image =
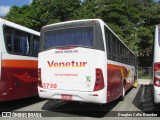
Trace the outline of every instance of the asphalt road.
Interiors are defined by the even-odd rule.
[[[13,116],[19,115],[18,119],[26,119],[28,118],[24,118],[26,114],[30,116],[31,117],[30,113],[38,113],[35,115],[39,116],[43,116],[43,118],[33,118],[39,120],[39,119],[50,120],[50,119],[55,120],[62,120],[66,119],[70,120],[74,119],[78,120],[87,119],[85,120],[97,119],[101,119],[106,120],[107,118],[116,119],[132,119],[145,119],[143,118],[150,120],[151,118],[147,115],[151,115],[152,119],[156,119],[159,120],[159,117],[154,117],[154,115],[157,115],[157,112],[160,112],[160,108],[157,104],[156,106],[153,102],[153,99],[152,86],[148,85],[140,85],[136,88],[133,88],[128,91],[124,100],[125,101],[116,100],[112,102],[108,103],[104,105],[90,104],[85,103],[81,104],[77,102],[65,102],[53,100],[49,100],[41,99],[38,97],[34,97],[15,101],[9,102],[0,102],[0,111],[11,111],[12,113],[18,113]],[[17,117],[11,118],[13,120],[17,120]],[[8,120],[10,118],[3,118],[1,117],[0,119],[6,119]],[[1,115],[2,117],[2,112]]]

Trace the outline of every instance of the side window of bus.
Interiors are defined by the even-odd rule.
[[[37,36],[33,36],[33,51],[32,56],[37,57],[38,56],[39,46],[39,37]]]
[[[106,26],[105,29],[105,34],[106,44],[107,50],[106,48],[107,51],[108,59],[114,60],[118,59],[116,57],[117,50],[116,46],[117,47],[116,39],[113,35],[107,28]]]
[[[111,58],[111,54],[112,56],[111,51],[112,51],[111,44],[111,37],[109,32],[105,26],[105,34],[106,44],[107,56],[110,60]]]
[[[107,55],[108,59],[124,63],[126,64],[135,65],[135,61],[134,58],[135,58],[131,51],[129,51],[127,47],[115,36],[114,35],[114,34],[110,32],[108,28],[105,25],[104,29],[105,27],[105,35],[106,45]]]
[[[123,45],[122,46],[122,53],[121,57],[122,56],[121,60],[124,64],[125,62],[125,49]]]
[[[124,58],[123,53],[123,48],[122,43],[119,43],[119,61],[123,62],[121,61],[123,61],[123,56]]]
[[[5,39],[6,47],[6,48],[8,52],[12,52],[12,47],[13,49],[12,45],[13,47],[13,38],[12,40],[13,36],[13,29],[8,27],[5,27],[4,32]]]
[[[24,55],[28,55],[29,53],[29,40],[28,35],[24,32],[18,30],[14,30],[14,52],[20,54]]]
[[[120,61],[120,43],[117,39],[117,60]]]
[[[120,62],[127,64],[131,64],[134,65],[134,56],[122,42],[117,38],[115,38],[117,37],[106,28],[108,27],[105,27],[105,33],[106,45],[107,49],[106,47],[108,58],[108,59]]]
[[[7,26],[4,27],[5,42],[7,51],[12,54],[28,55],[30,51],[29,50],[29,46],[30,48],[29,43],[29,35],[26,33],[22,31],[17,30],[13,28],[11,28]]]
[[[116,39],[117,38],[113,37],[112,42],[112,47],[113,51],[112,56],[113,60],[116,60],[117,58],[117,46],[116,42],[117,44]]]
[[[108,50],[109,56],[110,57],[108,58],[113,59],[113,54],[112,56],[113,52],[113,46],[112,48],[113,44],[113,38],[112,34],[109,33],[109,38],[108,42],[109,40],[108,44],[109,43],[107,47],[108,47],[109,51]]]
[[[124,63],[127,63],[128,59],[128,55],[126,47],[124,47]]]

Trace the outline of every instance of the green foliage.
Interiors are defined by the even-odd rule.
[[[56,22],[65,21],[73,19],[73,15],[76,10],[80,7],[80,0],[34,0],[32,4],[31,5],[27,5],[23,6],[20,8],[16,6],[12,7],[10,11],[5,17],[5,19],[9,20],[16,23],[20,24],[33,29],[40,31],[41,27],[47,24],[55,23]]]
[[[21,7],[13,6],[10,11],[4,18],[11,21],[25,26],[36,30],[40,31],[41,27],[48,24],[65,21],[78,19],[99,18],[106,22],[109,27],[132,49],[137,56],[139,52],[152,47],[154,31],[154,25],[160,23],[160,3],[154,3],[153,0],[83,0],[83,2],[80,0],[33,0],[32,4],[23,6]]]
[[[96,17],[95,14],[95,6],[96,8],[94,0],[86,0],[80,5],[82,6],[77,9],[76,10],[73,14],[72,20],[73,19],[91,19]]]

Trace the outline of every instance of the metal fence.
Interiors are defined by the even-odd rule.
[[[153,72],[152,67],[138,67],[138,79],[147,79],[151,80],[152,78],[152,74]]]

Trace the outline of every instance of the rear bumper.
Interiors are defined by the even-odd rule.
[[[72,91],[66,91],[58,90],[44,89],[40,87],[38,87],[38,93],[40,98],[54,99],[58,99],[63,100],[61,97],[62,94],[68,95],[72,95],[72,100],[70,101],[78,101],[83,102],[94,103],[98,103],[102,104],[107,103],[106,90],[105,88],[99,91],[92,92],[88,92]]]
[[[154,86],[154,102],[156,103],[160,103],[160,87]]]

